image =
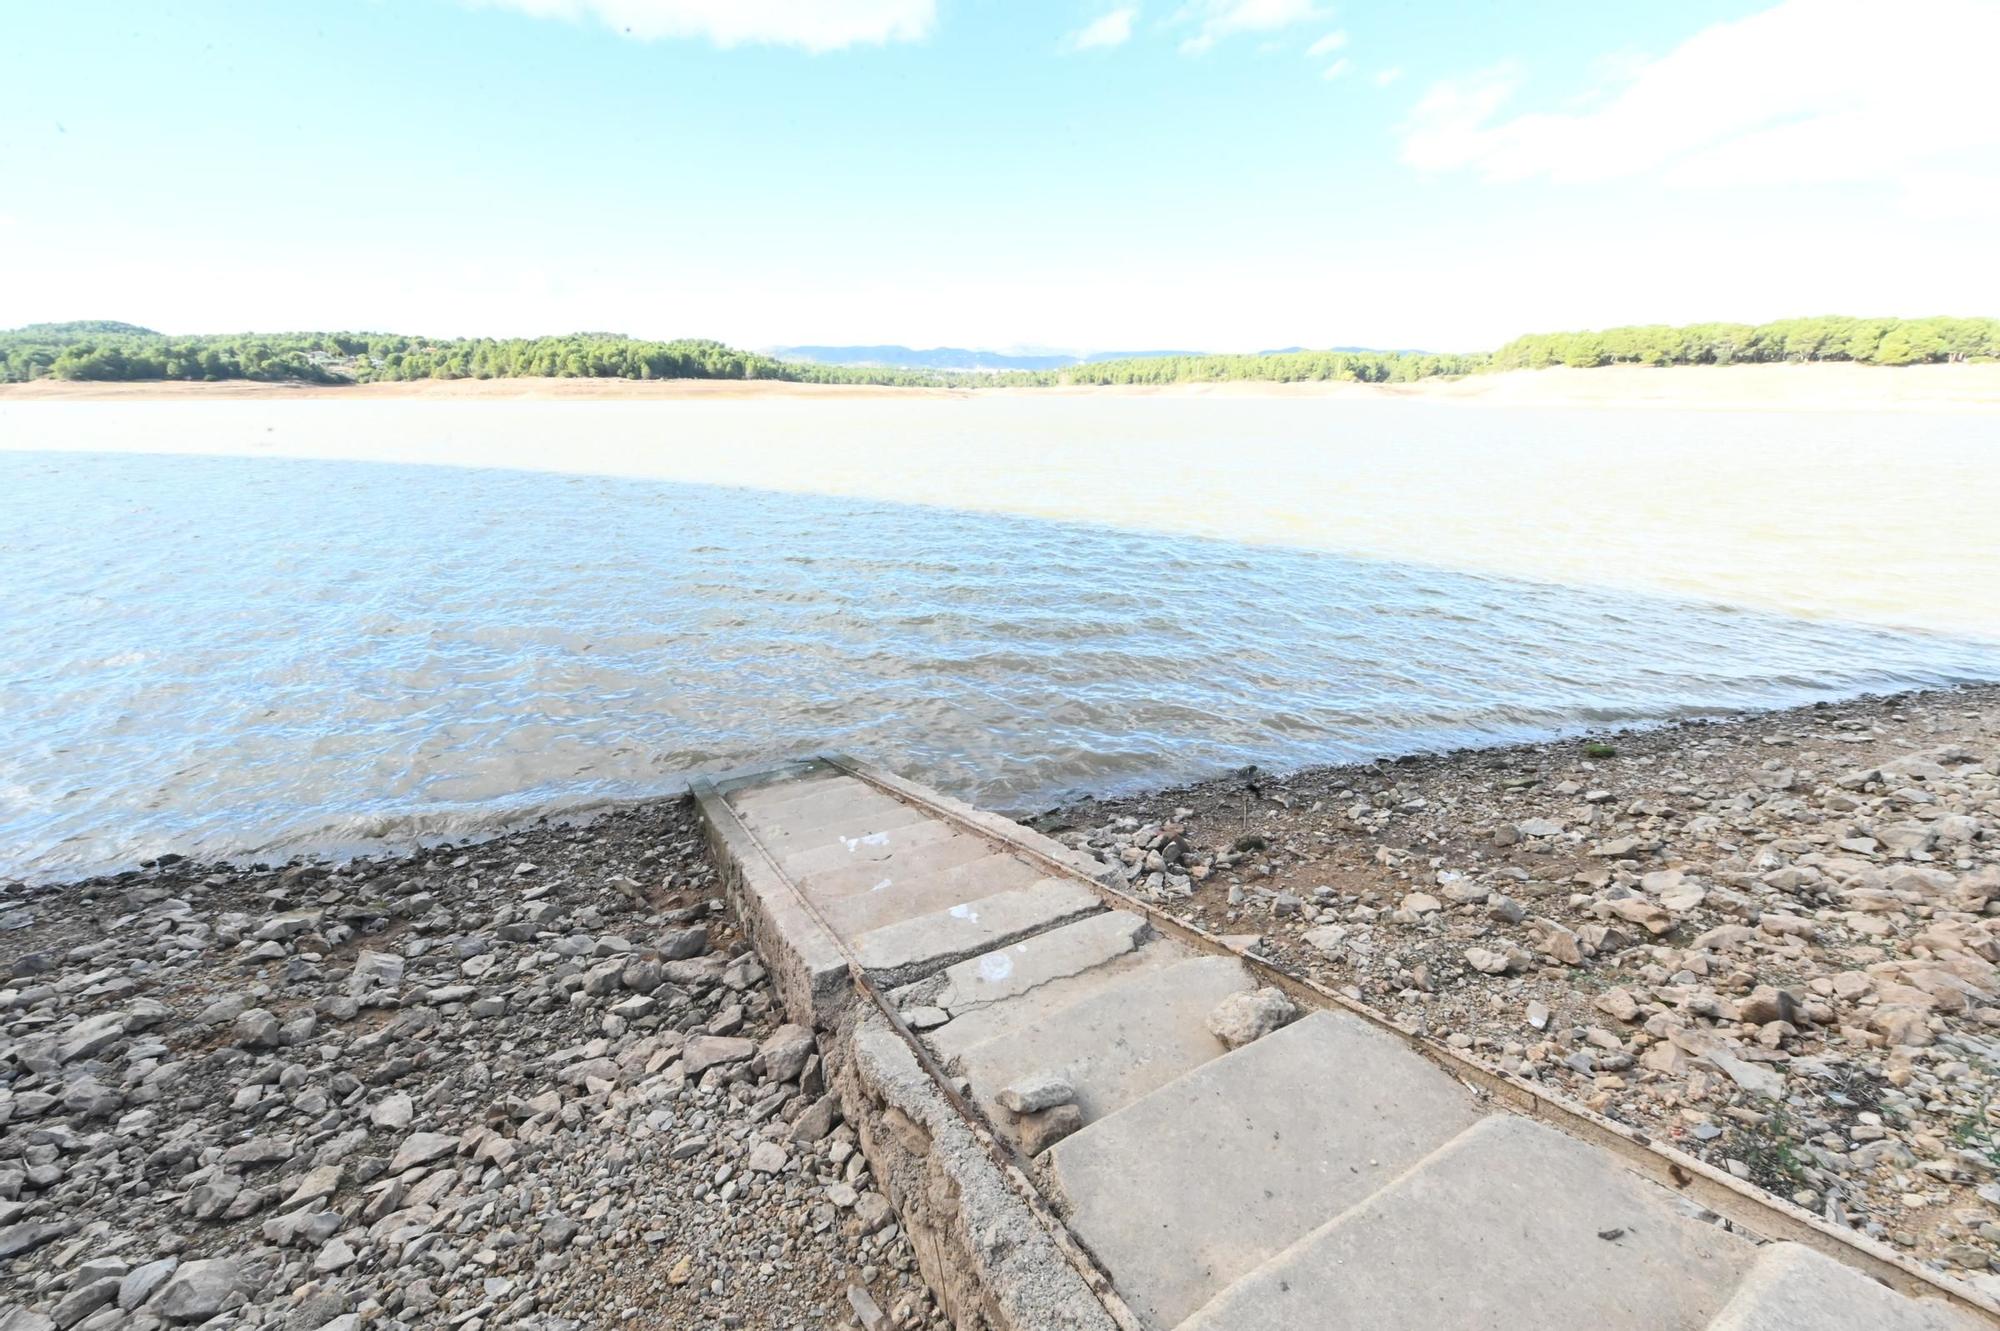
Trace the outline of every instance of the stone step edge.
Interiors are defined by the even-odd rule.
[[[909,1234],[927,1282],[952,1325],[1008,1331],[1137,1331],[1137,1321],[1116,1319],[1106,1304],[1123,1310],[1114,1293],[1092,1291],[1016,1188],[1033,1189],[1024,1176],[1011,1184],[974,1132],[903,1041],[873,1009],[857,1005],[831,1045],[830,1080],[878,1183]]]
[[[968,904],[1005,922],[1000,927],[982,931],[979,920],[961,905],[870,930],[854,940],[852,948],[871,981],[888,991],[926,980],[961,962],[1015,944],[1105,911],[1103,901],[1084,885],[1046,877],[1027,886],[996,893]],[[912,956],[910,941],[932,934],[932,949]]]
[[[785,1010],[793,1020],[817,1029],[831,1029],[854,998],[850,966],[837,940],[806,908],[792,883],[730,805],[715,780],[699,778],[690,783],[722,885],[756,953],[770,972]]]
[[[806,907],[798,890],[723,796],[758,782],[757,775],[742,775],[726,781],[690,781],[723,882],[748,936],[770,972],[789,1017],[827,1033],[828,1080],[847,1121],[854,1126],[871,1169],[910,1237],[924,1278],[953,1324],[996,1331],[1144,1331],[1020,1169],[1003,1172],[996,1149],[856,984],[856,971],[839,943]],[[790,764],[780,774],[795,774],[815,764]]]
[[[1601,1149],[1641,1176],[1716,1213],[1763,1240],[1794,1242],[1835,1259],[1911,1298],[1940,1300],[2000,1327],[2000,1299],[1918,1265],[1882,1241],[1834,1225],[1788,1200],[1736,1179],[1721,1168],[1659,1142],[1644,1133],[1426,1037],[1386,1013],[1306,977],[1291,974],[1241,942],[1224,939],[1130,893],[1114,870],[1037,832],[842,754],[825,754],[820,761],[878,785],[887,792],[966,823],[999,840],[1070,868],[1070,872],[1096,885],[1109,908],[1137,913],[1161,936],[1201,950],[1238,957],[1261,982],[1279,987],[1302,1005],[1352,1013],[1400,1039],[1493,1104]]]
[[[1245,961],[1254,975],[1287,991],[1303,1003],[1354,1013],[1402,1039],[1496,1104],[1603,1149],[1630,1169],[1768,1239],[1797,1242],[1829,1255],[1840,1254],[1850,1265],[1908,1295],[1918,1292],[1994,1321],[2000,1304],[1968,1286],[1923,1270],[1877,1241],[1840,1231],[1782,1198],[1769,1197],[1700,1160],[1652,1141],[1644,1134],[1427,1039],[1378,1010],[1320,984],[1287,973],[1248,948],[1225,941],[1130,894],[1112,869],[1038,832],[846,755],[826,755],[689,783],[702,807],[719,864],[741,867],[739,849],[755,858],[760,849],[716,791],[821,773],[845,772],[903,801],[931,810],[979,834],[1027,852],[1051,868],[1095,885],[1109,907],[1134,911],[1164,937]],[[839,946],[805,913],[771,860],[763,859],[764,873],[740,875],[725,867],[724,886],[735,896],[747,930],[765,960],[793,1018],[828,1030],[855,999],[843,964],[828,972],[826,957],[840,958]],[[809,926],[799,931],[799,956],[788,956],[787,920]],[[774,876],[781,900],[765,911]],[[738,837],[719,835],[726,826],[736,828]]]
[[[1309,1248],[1317,1237],[1363,1211],[1381,1197],[1399,1187],[1406,1181],[1462,1147],[1468,1138],[1481,1131],[1493,1114],[1489,1112],[1408,1164],[1404,1169],[1382,1180],[1378,1187],[1306,1231],[1291,1242],[1271,1253],[1263,1260],[1220,1289],[1204,1304],[1181,1321],[1180,1327],[1203,1325],[1203,1319],[1209,1308],[1224,1301],[1237,1286],[1253,1281],[1264,1271],[1289,1260],[1297,1253]]]

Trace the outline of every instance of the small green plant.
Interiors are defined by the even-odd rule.
[[[1990,1091],[1980,1096],[1976,1106],[1952,1127],[1952,1138],[1960,1147],[1973,1149],[1996,1167],[2000,1167],[2000,1134],[1996,1134],[1995,1125],[1994,1094]],[[1995,1070],[1986,1060],[1975,1057],[1968,1060],[1985,1078],[1990,1087]]]
[[[1795,1148],[1801,1145],[1799,1134],[1789,1115],[1781,1108],[1774,1108],[1766,1122],[1737,1129],[1724,1138],[1722,1144],[1728,1154],[1743,1161],[1749,1170],[1752,1181],[1770,1191],[1786,1192],[1810,1183],[1806,1162]]]
[[[1592,759],[1609,759],[1617,756],[1617,751],[1615,747],[1602,741],[1592,741],[1585,744],[1583,751],[1585,756]]]

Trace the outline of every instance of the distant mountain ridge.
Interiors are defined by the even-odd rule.
[[[25,334],[69,336],[102,335],[143,336],[161,336],[155,330],[126,322],[111,320],[74,320],[68,321],[34,323],[6,331]]]
[[[915,349],[903,345],[844,346],[804,345],[768,348],[766,353],[783,360],[844,367],[952,370],[1050,370],[1106,361],[1204,355],[1199,351],[1177,350],[1123,351],[1085,353],[1009,353],[954,347]]]

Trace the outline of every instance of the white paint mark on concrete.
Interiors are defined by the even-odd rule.
[[[870,889],[871,892],[878,892],[891,886],[893,879],[885,877]]]
[[[984,955],[979,959],[978,972],[981,980],[988,983],[997,983],[1006,979],[1011,975],[1013,968],[1012,960],[1004,954],[996,952]]]

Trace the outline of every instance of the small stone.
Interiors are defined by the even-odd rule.
[[[1212,1009],[1207,1020],[1208,1029],[1226,1048],[1233,1049],[1246,1045],[1287,1024],[1299,1015],[1298,1009],[1283,992],[1273,987],[1267,987],[1248,993],[1234,993],[1225,998]]]
[[[891,1324],[888,1317],[867,1290],[858,1285],[847,1286],[846,1294],[849,1304],[862,1331],[890,1331]]]
[[[396,1092],[378,1102],[369,1109],[369,1120],[371,1125],[393,1131],[400,1131],[408,1127],[413,1118],[413,1098],[406,1093]]]
[[[1626,989],[1618,987],[1606,991],[1598,997],[1594,1004],[1596,1008],[1623,1022],[1633,1022],[1639,1019],[1640,1008],[1636,998]]]
[[[253,1050],[276,1048],[280,1041],[281,1023],[275,1015],[264,1009],[253,1008],[238,1015],[233,1024],[235,1042],[242,1048]]]
[[[1037,1074],[1018,1080],[1005,1088],[995,1098],[1001,1107],[1015,1114],[1031,1113],[1075,1101],[1075,1090],[1068,1081],[1050,1074]]]
[[[341,1270],[355,1263],[356,1255],[352,1247],[343,1240],[336,1237],[322,1246],[313,1263],[314,1272],[324,1275]]]
[[[1030,1157],[1036,1156],[1083,1126],[1082,1110],[1075,1104],[1062,1104],[1038,1112],[1019,1116],[1015,1125],[1022,1151]]]
[[[894,1220],[894,1212],[887,1199],[880,1194],[872,1191],[861,1194],[854,1208],[854,1214],[863,1235],[876,1233]]]

